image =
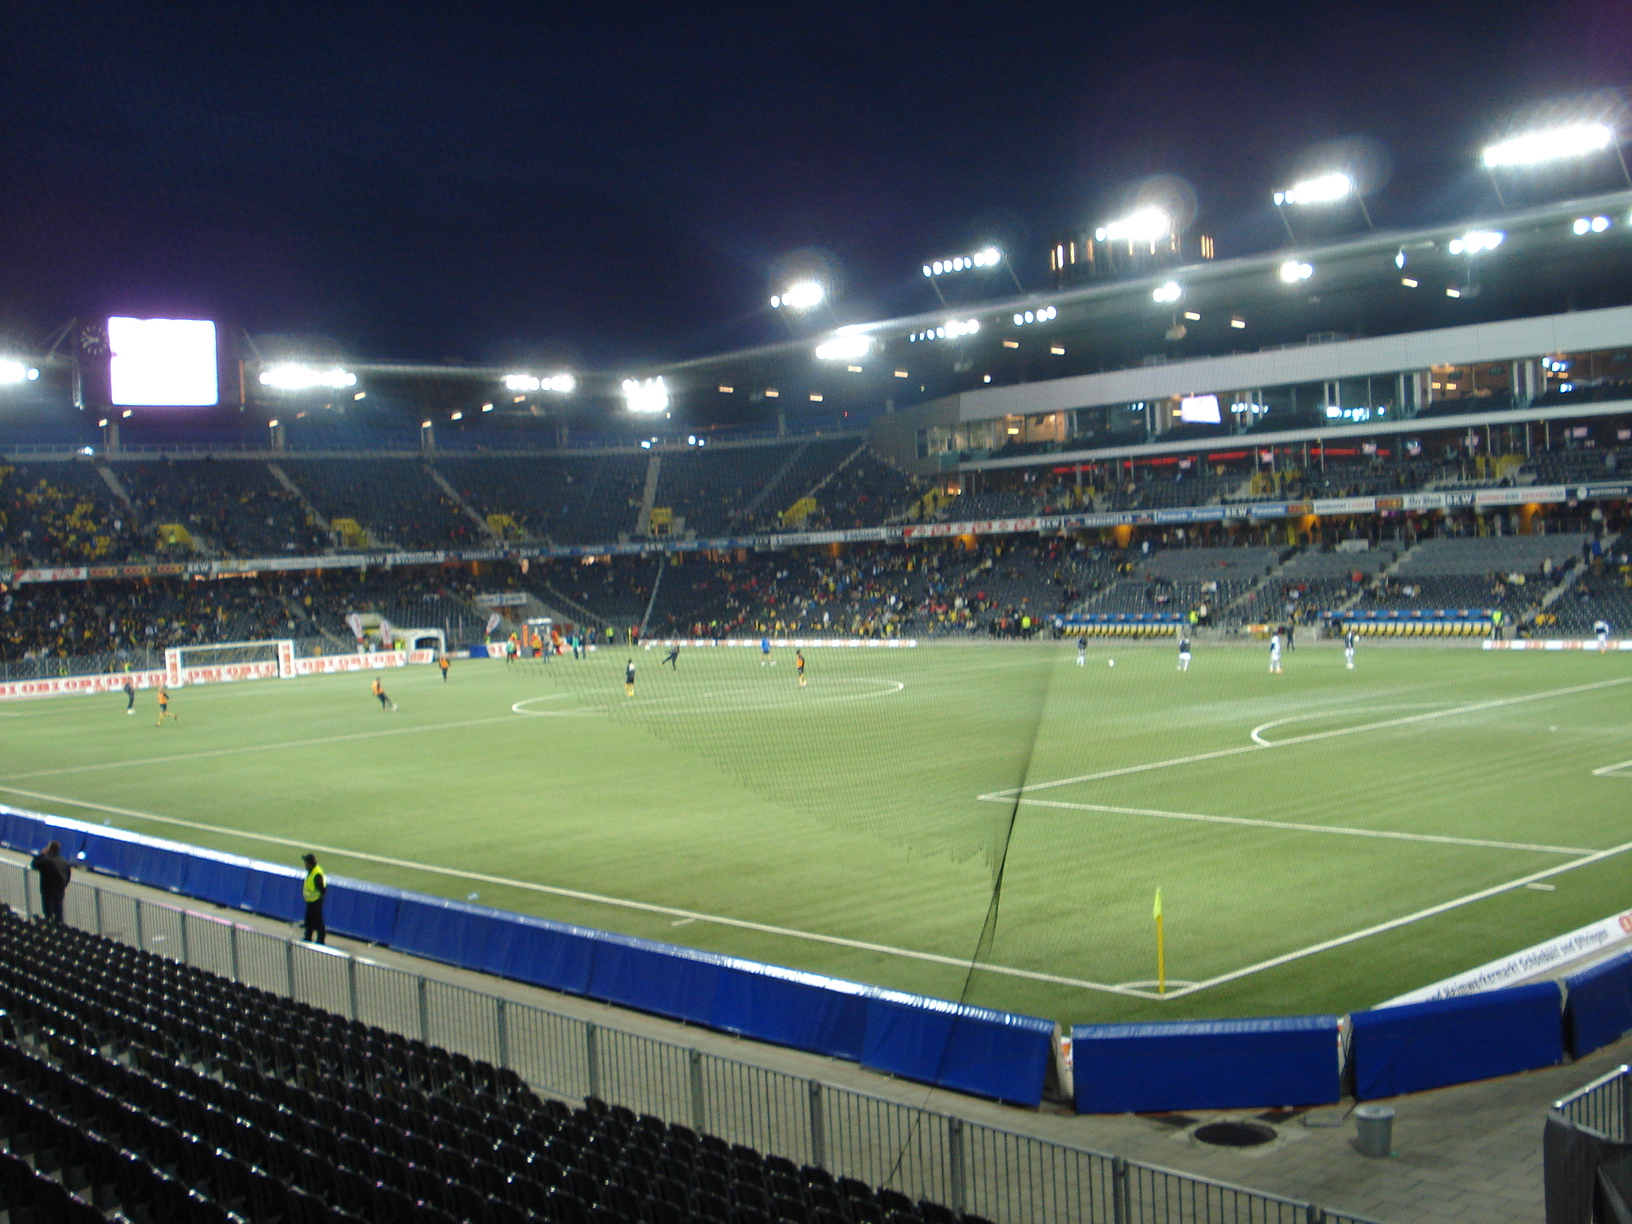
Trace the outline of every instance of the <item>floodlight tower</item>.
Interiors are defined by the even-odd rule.
[[[1275,191],[1273,199],[1290,239],[1297,242],[1288,214],[1289,209],[1328,206],[1352,197],[1358,204],[1369,231],[1374,227],[1363,197],[1351,175],[1345,171],[1334,171],[1299,181],[1286,189]]]
[[[1490,178],[1502,207],[1507,207],[1496,170],[1538,167],[1549,163],[1590,156],[1608,149],[1614,152],[1628,186],[1632,188],[1632,181],[1616,130],[1604,122],[1591,122],[1527,132],[1488,146],[1482,152],[1481,161]]]

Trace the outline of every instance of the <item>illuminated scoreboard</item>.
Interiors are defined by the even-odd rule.
[[[198,407],[217,405],[219,397],[216,325],[212,321],[115,317],[108,320],[111,402],[117,406]]]

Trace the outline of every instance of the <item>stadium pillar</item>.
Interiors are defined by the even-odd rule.
[[[699,1049],[693,1048],[688,1051],[688,1056],[692,1105],[693,1128],[700,1133],[707,1131],[706,1099],[702,1061],[703,1055]]]
[[[104,454],[113,455],[118,453],[120,448],[119,433],[119,427],[117,421],[111,418],[106,418],[107,422],[103,429],[103,444]]]
[[[811,1157],[813,1166],[825,1169],[825,1125],[823,1107],[823,1086],[820,1080],[812,1079],[808,1081],[809,1103],[809,1118],[811,1142]]]

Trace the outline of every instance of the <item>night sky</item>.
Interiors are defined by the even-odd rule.
[[[121,312],[211,317],[252,332],[324,337],[355,357],[500,362],[548,358],[602,368],[720,351],[785,335],[765,305],[777,270],[798,250],[818,251],[841,280],[840,316],[860,319],[929,308],[920,263],[996,237],[1008,247],[1028,288],[1046,286],[1046,246],[1058,233],[1105,218],[1143,176],[1172,173],[1190,184],[1222,256],[1275,246],[1282,231],[1266,198],[1320,142],[1365,137],[1384,169],[1371,206],[1381,226],[1456,217],[1492,207],[1476,150],[1514,110],[1629,84],[1632,8],[1623,1],[1417,3],[777,5],[311,4],[11,5],[0,55],[0,338],[32,345],[69,316]]]

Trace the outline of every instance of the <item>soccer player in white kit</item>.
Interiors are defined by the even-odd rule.
[[[1281,660],[1282,644],[1282,637],[1278,628],[1272,635],[1270,643],[1270,657],[1269,670],[1271,674],[1280,674],[1282,670]]]
[[[1352,626],[1346,627],[1344,641],[1346,664],[1347,670],[1353,670],[1357,636],[1356,632]]]
[[[1191,643],[1187,633],[1181,628],[1178,646],[1178,671],[1187,672],[1191,657]]]
[[[1077,647],[1077,657],[1076,661],[1078,666],[1085,666],[1086,640],[1086,634],[1078,636]]]
[[[1593,630],[1597,641],[1598,652],[1607,652],[1610,631],[1610,627],[1607,621],[1601,618],[1594,622]]]

